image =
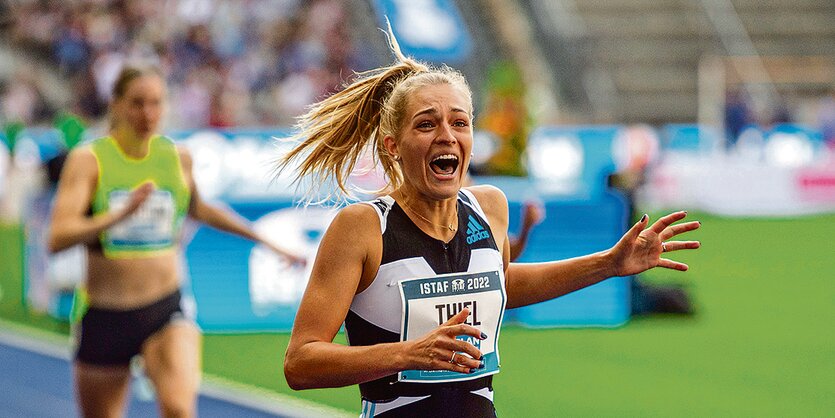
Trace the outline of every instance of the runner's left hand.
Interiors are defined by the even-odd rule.
[[[700,247],[700,241],[667,241],[680,234],[698,229],[702,224],[697,221],[675,224],[686,217],[687,213],[683,210],[663,216],[648,228],[649,220],[647,214],[627,232],[609,252],[612,259],[613,272],[611,276],[626,276],[640,273],[656,266],[676,270],[685,271],[689,268],[687,264],[678,262],[662,257],[662,253],[683,250],[696,249]]]

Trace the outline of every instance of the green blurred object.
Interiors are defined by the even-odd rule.
[[[66,112],[59,115],[56,119],[54,125],[63,135],[64,144],[69,151],[82,141],[86,126],[82,119],[76,115]]]
[[[21,132],[25,129],[25,125],[22,122],[16,121],[6,123],[3,127],[3,131],[4,135],[3,139],[5,144],[11,153],[13,154],[17,138]]]
[[[68,324],[57,320],[44,313],[33,313],[27,308],[24,294],[25,288],[23,280],[24,274],[24,255],[25,251],[23,226],[18,224],[9,224],[0,222],[0,319],[11,321],[40,329],[62,334],[66,334],[70,331]]]
[[[523,160],[532,121],[526,103],[526,87],[519,68],[515,63],[507,61],[501,61],[494,64],[489,68],[484,95],[485,99],[485,104],[481,114],[476,120],[478,128],[492,133],[498,140],[496,151],[490,158],[485,167],[486,174],[495,175],[526,176],[527,171]]]
[[[6,318],[23,311],[23,255],[24,251],[23,236],[23,229],[21,225],[0,223],[0,246],[3,250],[0,256],[0,317]]]
[[[497,94],[514,96],[523,94],[525,89],[524,82],[520,71],[517,65],[511,61],[500,61],[491,66],[488,70],[487,83],[487,89]]]

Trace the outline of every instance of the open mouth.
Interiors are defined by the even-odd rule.
[[[433,172],[439,175],[451,175],[455,173],[459,164],[459,158],[452,154],[444,154],[436,157],[429,164]]]

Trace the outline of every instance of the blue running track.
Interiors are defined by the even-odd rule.
[[[79,416],[73,397],[71,367],[64,349],[30,341],[4,333],[0,329],[0,417],[28,418],[73,417]],[[209,395],[203,392],[198,399],[198,416],[202,418],[223,417],[269,418],[282,417],[314,417],[323,415],[314,411],[305,411],[297,406],[289,407],[283,413],[281,407],[263,402],[264,406],[253,405],[253,402],[235,402],[232,396]],[[131,391],[131,398],[126,417],[151,417],[158,416],[157,403],[150,401],[139,401]],[[209,392],[221,393],[228,392],[216,389]]]

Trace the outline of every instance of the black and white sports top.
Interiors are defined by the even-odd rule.
[[[467,322],[488,335],[488,340],[481,341],[460,337],[475,344],[484,354],[487,368],[469,375],[446,371],[405,371],[358,385],[365,404],[385,403],[385,409],[395,408],[445,390],[463,390],[492,399],[492,374],[498,373],[498,357],[497,342],[506,300],[502,257],[485,214],[471,192],[462,189],[458,195],[458,230],[448,243],[432,238],[417,227],[392,197],[386,196],[367,203],[373,206],[379,215],[382,233],[382,257],[378,273],[369,287],[354,297],[344,323],[350,346],[361,346],[417,339],[465,307],[471,310]],[[418,323],[420,314],[424,315],[423,324]]]

